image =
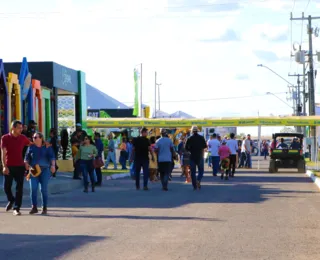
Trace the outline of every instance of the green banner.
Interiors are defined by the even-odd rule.
[[[134,71],[134,90],[135,94],[134,101],[134,107],[133,114],[134,116],[138,116],[139,114],[139,101],[138,80],[138,72],[135,68]]]

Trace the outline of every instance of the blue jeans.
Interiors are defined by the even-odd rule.
[[[140,188],[140,175],[141,167],[143,170],[143,179],[144,187],[146,187],[148,186],[149,172],[149,159],[143,160],[139,159],[134,161],[136,186],[138,188]]]
[[[212,163],[212,156],[208,156],[208,167],[210,167]]]
[[[246,153],[246,162],[245,166],[251,168],[252,168],[252,161],[251,154],[250,153]]]
[[[163,188],[167,188],[168,186],[169,177],[172,171],[172,162],[159,162],[158,164],[158,168],[160,175],[160,177],[162,185]]]
[[[120,154],[119,163],[121,164],[122,168],[122,170],[128,169],[126,167],[127,153],[125,151],[121,151]]]
[[[194,188],[196,188],[197,184],[197,180],[198,181],[200,182],[204,174],[204,160],[202,157],[198,162],[191,159],[190,160],[190,166],[192,182]],[[196,169],[198,166],[198,175],[196,178]]]
[[[42,205],[43,207],[47,207],[48,197],[48,184],[50,177],[51,174],[49,168],[41,168],[41,174],[37,177],[35,177],[31,176],[30,181],[30,196],[32,204],[33,207],[37,207],[37,198],[39,183],[40,185],[40,189],[42,197]]]
[[[216,176],[219,170],[220,157],[218,156],[211,156],[212,168],[214,176],[215,174]]]
[[[93,161],[91,160],[80,160],[80,167],[82,172],[83,178],[84,187],[87,188],[89,183],[88,175],[90,176],[90,180],[93,187],[94,187],[96,180],[95,182],[94,172]]]
[[[105,168],[108,168],[108,165],[111,160],[114,164],[114,169],[117,169],[116,155],[115,151],[111,152],[109,150],[106,161],[105,162]]]
[[[268,154],[268,150],[266,149],[267,150],[262,150],[262,154],[260,155],[264,156],[264,159],[266,159]]]

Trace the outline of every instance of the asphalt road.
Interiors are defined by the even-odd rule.
[[[241,170],[231,181],[222,181],[208,172],[204,177],[201,191],[193,191],[191,185],[185,185],[177,172],[168,192],[161,191],[159,184],[150,184],[150,191],[136,191],[132,180],[127,179],[111,181],[94,193],[84,194],[81,189],[68,193],[51,196],[49,216],[28,216],[28,208],[24,208],[22,217],[14,217],[9,213],[0,213],[0,259],[72,259],[135,260],[149,259],[158,260],[194,259],[201,260],[208,259],[235,260],[286,259],[290,260],[301,259],[315,260],[320,259],[320,194],[318,189],[304,174],[288,173],[269,174],[266,170],[266,163],[262,162],[259,167],[263,170]],[[29,207],[29,201],[25,200],[24,206]],[[6,206],[1,201],[0,206]]]

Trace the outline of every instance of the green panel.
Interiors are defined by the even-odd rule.
[[[43,88],[42,89],[42,97],[45,99],[49,99],[50,101],[51,95],[51,91],[47,89]]]
[[[48,136],[49,136],[49,132],[51,128],[51,110],[50,99],[45,99],[45,114],[44,112],[45,118],[45,128],[47,135]]]
[[[87,128],[87,103],[86,84],[85,73],[81,71],[78,71],[78,90],[80,103],[79,106],[80,104],[79,110],[80,108],[80,119],[82,126],[82,127],[85,131]]]
[[[50,103],[51,97],[51,91],[48,89],[42,88],[43,106],[43,130],[44,128],[43,134],[44,134],[46,139],[48,139],[51,126],[51,107]]]

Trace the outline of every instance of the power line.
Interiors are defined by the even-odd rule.
[[[296,0],[293,0],[293,5],[291,13],[292,11],[293,13],[295,6]]]
[[[309,5],[311,1],[312,0],[308,0],[307,7],[306,5],[305,11],[306,13],[306,9],[307,10]]]
[[[214,101],[221,100],[239,99],[250,98],[255,97],[259,97],[266,96],[269,94],[261,94],[257,95],[240,96],[228,97],[215,98],[207,99],[202,99],[184,100],[177,100],[161,101],[161,103],[175,103],[200,102]],[[276,93],[272,93],[276,95],[279,94],[285,94],[288,92],[278,92]],[[135,102],[122,102],[120,103],[128,104],[132,104]],[[143,103],[152,103],[155,101],[143,101]]]

